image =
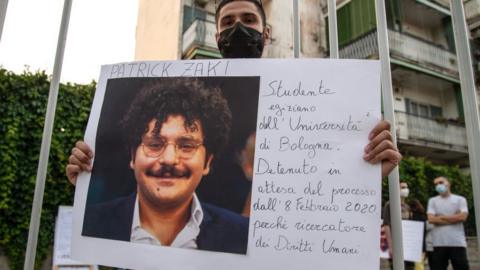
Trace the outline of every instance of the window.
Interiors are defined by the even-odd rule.
[[[409,99],[405,99],[406,103],[406,109],[408,114],[416,115],[421,117],[430,118],[439,118],[443,117],[443,112],[441,107],[433,105],[430,105],[413,101]]]

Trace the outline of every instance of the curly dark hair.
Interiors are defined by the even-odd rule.
[[[153,132],[156,136],[160,131],[164,122],[172,115],[184,116],[185,120],[185,128],[190,131],[194,132],[198,128],[195,124],[195,121],[199,120],[204,136],[204,145],[208,155],[213,154],[214,156],[218,155],[226,144],[230,133],[232,118],[231,112],[226,99],[223,96],[220,89],[215,87],[207,87],[205,83],[196,78],[175,77],[177,78],[164,78],[156,80],[139,90],[125,114],[121,122],[129,149],[132,153],[141,144],[142,136],[148,132],[148,124],[153,120],[157,120]]]

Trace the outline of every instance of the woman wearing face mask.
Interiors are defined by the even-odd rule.
[[[422,204],[416,199],[408,199],[410,191],[407,183],[402,181],[400,184],[401,210],[402,220],[413,220],[420,221],[424,222],[426,219],[425,210]],[[388,246],[392,248],[392,240],[390,230],[390,205],[388,201],[383,208],[383,217],[385,232],[388,244]],[[411,262],[405,261],[405,270],[416,270],[415,262]],[[389,251],[391,258],[392,256],[392,252],[390,248]],[[392,268],[392,263],[390,263],[390,264]]]

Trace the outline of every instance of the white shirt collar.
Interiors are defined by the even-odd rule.
[[[203,219],[203,211],[199,199],[194,192],[191,208],[191,214],[189,219],[186,225],[179,233],[174,240],[170,246],[173,247],[186,248],[197,249],[196,239],[200,231],[200,225]],[[141,243],[155,245],[162,245],[162,243],[147,231],[142,228],[140,218],[139,212],[139,208],[138,193],[135,202],[132,224],[130,242]]]

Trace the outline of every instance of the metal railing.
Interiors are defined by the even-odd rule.
[[[467,149],[467,145],[466,128],[462,125],[448,122],[447,120],[443,121],[440,121],[433,119],[410,114],[404,112],[396,111],[395,113],[399,131],[399,138],[408,140],[413,139],[419,140],[451,146],[458,148],[463,148]]]
[[[354,40],[340,49],[340,58],[361,59],[369,58],[374,55],[378,54],[378,50],[377,31],[376,30],[369,32],[362,36]]]
[[[454,74],[458,73],[458,69],[456,55],[444,49],[428,43],[419,39],[391,30],[389,32],[389,38],[392,54],[399,54],[399,56],[417,62],[422,65],[431,66],[431,65]]]
[[[215,37],[216,30],[215,23],[207,20],[196,19],[192,23],[188,28],[183,35],[182,52],[184,55],[189,52],[192,48],[197,47],[205,47],[214,51],[218,50]]]
[[[407,60],[428,68],[447,73],[450,75],[457,75],[458,69],[456,55],[444,49],[414,37],[391,30],[389,30],[389,40],[392,57]],[[376,31],[372,31],[355,40],[341,49],[340,54],[342,58],[353,58],[357,59],[368,58],[378,53],[378,46],[376,37],[377,33]]]

